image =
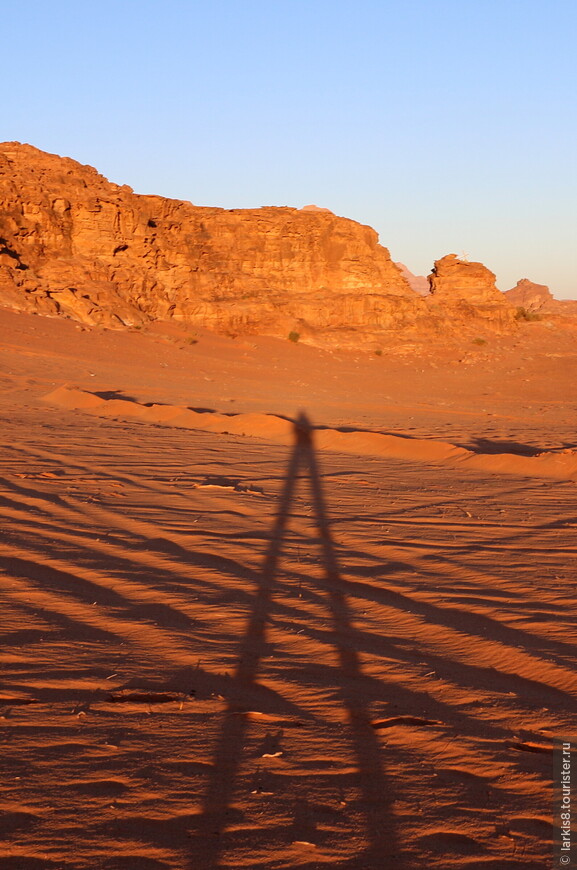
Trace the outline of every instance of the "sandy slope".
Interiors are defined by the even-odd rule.
[[[2,639],[3,680],[1,699],[4,774],[0,795],[0,868],[270,868],[543,868],[550,860],[552,739],[573,733],[576,709],[575,482],[507,468],[467,467],[466,463],[431,464],[430,452],[402,458],[316,450],[331,536],[319,547],[315,500],[305,462],[288,479],[304,475],[293,492],[285,491],[292,446],[261,438],[173,427],[164,420],[121,419],[48,404],[42,398],[67,382],[110,402],[201,408],[220,413],[293,415],[305,407],[318,424],[414,437],[414,442],[446,442],[480,457],[499,454],[538,461],[532,454],[574,449],[575,407],[566,401],[577,363],[573,335],[551,336],[541,323],[527,337],[479,347],[386,358],[330,353],[270,340],[235,341],[200,335],[193,345],[178,331],[149,335],[79,330],[73,323],[2,313],[0,320],[3,429],[0,468]]]

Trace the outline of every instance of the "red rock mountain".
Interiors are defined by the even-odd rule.
[[[313,341],[332,340],[344,343],[388,331],[425,330],[437,321],[456,326],[413,292],[374,230],[316,207],[242,209],[200,208],[188,202],[135,194],[129,187],[112,184],[91,167],[18,143],[0,144],[0,304],[18,310],[71,317],[82,322],[110,326],[137,325],[149,320],[171,318],[229,333],[255,332],[286,337],[292,330]],[[449,257],[437,262],[431,284],[436,300],[445,299],[454,310],[455,294],[464,293],[463,317],[476,319],[478,311],[487,323],[492,311],[495,326],[502,329],[511,308],[487,277],[493,274],[478,264],[464,264]]]

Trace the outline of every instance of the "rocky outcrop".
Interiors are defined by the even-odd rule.
[[[568,316],[573,317],[577,316],[577,300],[559,300],[554,297],[548,286],[535,283],[526,278],[519,280],[515,287],[505,292],[506,299],[523,312],[527,312],[531,314]]]
[[[487,326],[503,329],[512,323],[507,312],[515,310],[494,287],[494,276],[480,264],[463,263],[451,255],[437,262],[431,278],[431,297],[419,298],[372,229],[316,206],[231,209],[197,207],[188,202],[134,194],[130,187],[110,183],[91,167],[14,142],[0,145],[0,305],[23,311],[66,316],[83,322],[111,327],[136,326],[152,320],[175,320],[232,334],[257,332],[286,338],[292,332],[311,342],[344,345],[383,339],[383,334],[413,338],[443,329],[457,333],[480,317]]]
[[[516,306],[522,307],[526,310],[532,312],[536,312],[554,302],[554,298],[547,286],[534,283],[525,278],[518,281],[515,287],[511,289],[504,294],[510,303]]]
[[[432,272],[429,276],[430,296],[427,301],[433,311],[443,311],[448,318],[456,318],[465,324],[473,318],[483,320],[486,324],[499,331],[507,331],[515,328],[516,309],[496,287],[494,274],[481,263],[459,260],[455,254],[450,254],[435,262]]]
[[[395,264],[399,269],[404,278],[406,279],[410,287],[420,296],[425,296],[430,294],[430,288],[428,278],[420,275],[416,275],[410,271],[406,265],[400,262],[396,262]]]
[[[299,210],[307,212],[322,212],[332,214],[335,214],[328,209],[324,207],[320,207],[314,204],[310,204],[303,207]]]
[[[430,292],[439,301],[459,302],[464,301],[475,304],[498,303],[504,302],[503,295],[496,287],[495,283],[496,277],[490,270],[481,263],[459,260],[455,254],[448,254],[436,262],[429,277]]]
[[[266,208],[245,210],[196,207],[187,202],[134,194],[131,188],[110,183],[94,169],[16,142],[0,145],[0,303],[19,310],[65,315],[87,323],[136,325],[147,320],[173,318],[227,332],[261,332],[285,337],[292,330],[312,336],[318,331],[350,329],[382,330],[409,322],[419,313],[412,291],[371,228],[320,209]]]

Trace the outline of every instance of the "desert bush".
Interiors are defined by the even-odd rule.
[[[535,311],[531,311],[527,309],[523,306],[518,306],[515,316],[516,319],[531,322],[538,321],[542,319],[541,315]]]
[[[382,356],[383,352],[382,349],[377,349],[373,352],[378,356]]]
[[[483,346],[487,344],[487,340],[486,340],[482,338],[478,337],[474,339],[473,340],[473,344],[480,346]]]
[[[295,331],[291,331],[288,336],[288,340],[294,342],[292,343],[296,343],[299,341],[300,337],[300,333],[299,333]]]

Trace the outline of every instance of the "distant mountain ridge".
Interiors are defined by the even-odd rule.
[[[416,275],[404,264],[400,262],[396,262],[395,264],[399,269],[409,284],[409,285],[418,295],[425,296],[430,293],[430,285],[427,277],[420,275]]]

